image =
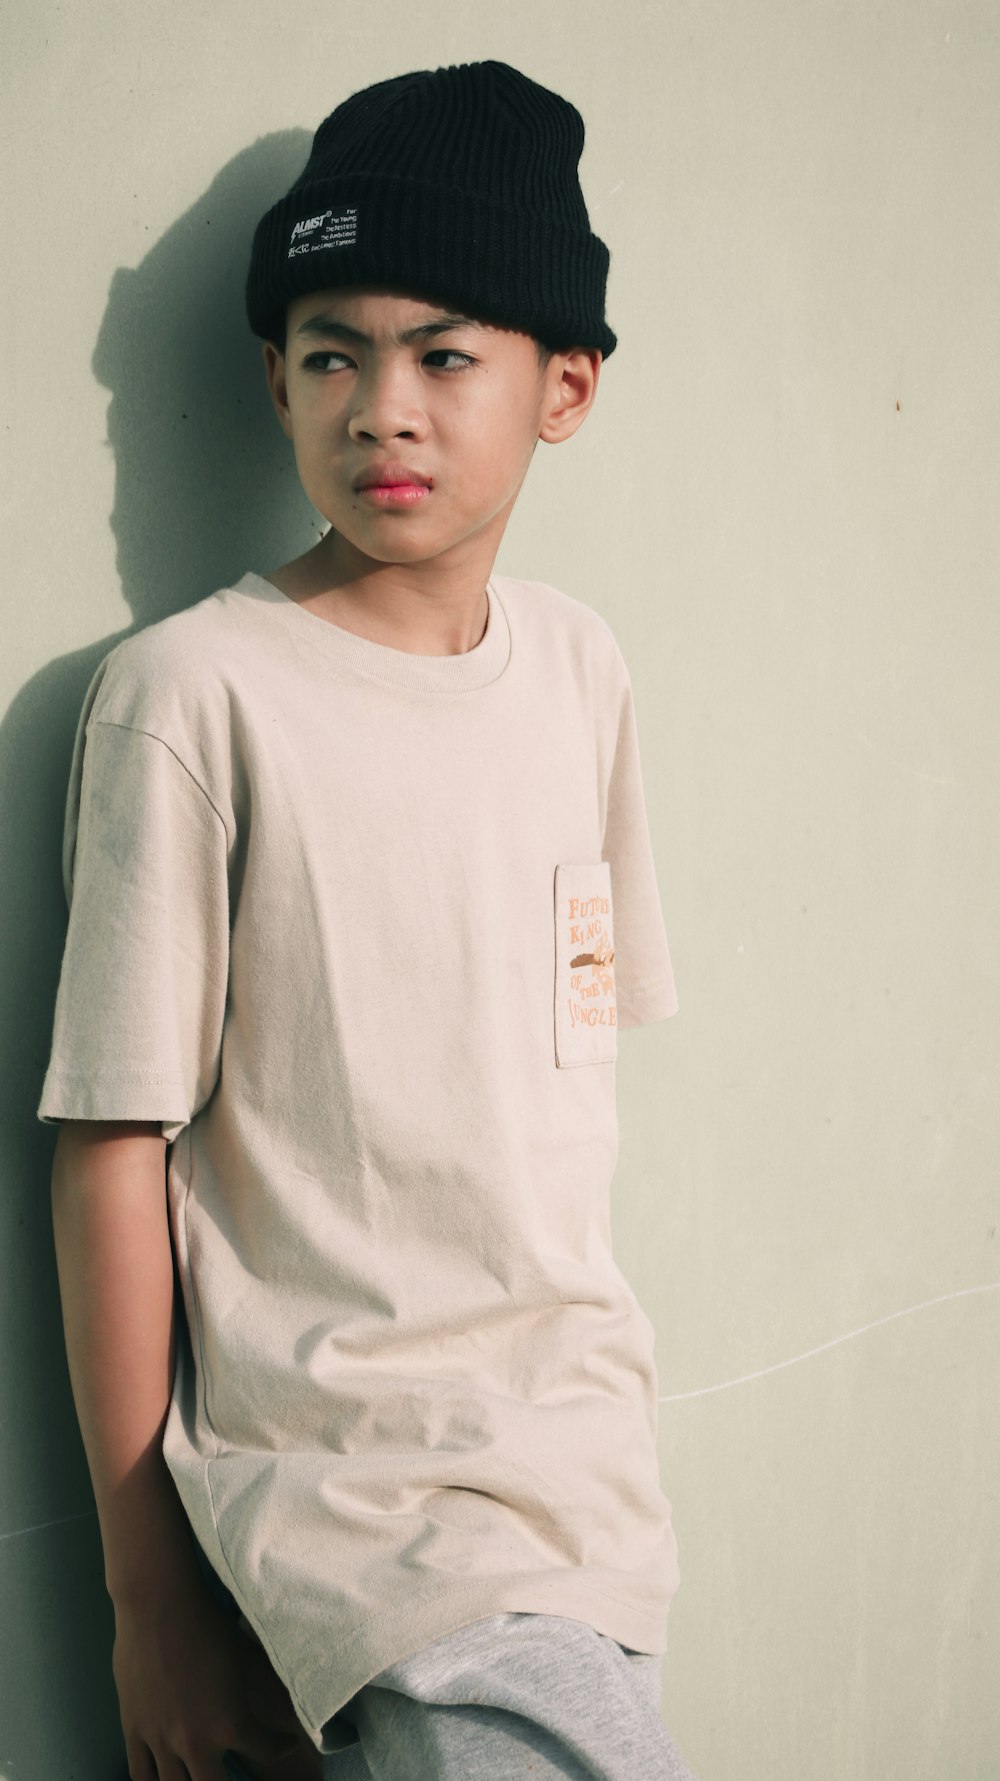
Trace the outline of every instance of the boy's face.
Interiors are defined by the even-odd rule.
[[[593,403],[601,362],[598,349],[556,353],[544,371],[539,365],[534,340],[527,334],[457,315],[443,301],[385,288],[357,286],[308,294],[289,305],[284,355],[271,344],[264,346],[268,385],[283,428],[293,441],[301,485],[349,555],[384,563],[417,563],[446,557],[461,570],[483,549],[495,552],[539,438],[555,443],[575,432]],[[360,486],[371,473],[388,464],[403,464],[431,484],[410,496],[373,496]]]

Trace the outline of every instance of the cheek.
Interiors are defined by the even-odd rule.
[[[297,421],[292,435],[296,460],[301,473],[320,477],[331,465],[334,459],[333,444],[335,429],[331,421],[312,414]]]
[[[307,440],[297,436],[293,442],[297,479],[303,491],[312,504],[329,521],[332,516],[332,507],[336,499],[334,463],[330,452],[324,450],[315,436],[311,435]]]

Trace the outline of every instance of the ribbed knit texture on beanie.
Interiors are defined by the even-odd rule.
[[[591,229],[577,170],[585,138],[583,118],[571,103],[503,62],[486,61],[400,75],[356,92],[333,111],[317,129],[308,163],[285,197],[268,211],[255,231],[245,296],[252,331],[267,339],[283,332],[285,309],[294,298],[315,290],[362,284],[388,285],[446,302],[484,319],[531,333],[551,347],[594,346],[607,358],[618,343],[604,316],[609,251]]]

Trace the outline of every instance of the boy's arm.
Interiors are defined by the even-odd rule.
[[[174,1362],[174,1286],[166,1201],[166,1145],[158,1123],[65,1121],[58,1132],[52,1175],[53,1221],[69,1370],[101,1526],[107,1587],[116,1608],[144,1598],[158,1583],[196,1565],[190,1529],[160,1451],[172,1386]]]
[[[175,1346],[174,1282],[166,1196],[166,1143],[159,1123],[68,1120],[59,1129],[52,1175],[53,1221],[69,1370],[101,1527],[106,1579],[116,1616],[114,1667],[132,1781],[148,1781],[183,1760],[193,1781],[223,1781],[222,1751],[229,1748],[269,1763],[297,1741],[298,1728],[288,1697],[261,1651],[216,1601],[202,1575],[190,1526],[162,1455],[162,1437],[172,1390]]]

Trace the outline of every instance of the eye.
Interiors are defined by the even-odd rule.
[[[470,355],[462,353],[452,349],[438,349],[426,355],[426,359],[437,358],[452,358],[462,362],[456,367],[438,367],[445,370],[460,370],[476,364],[476,360]]]
[[[302,362],[304,370],[322,375],[339,368],[339,364],[350,364],[354,362],[344,353],[333,351],[317,351],[307,355]],[[477,361],[473,356],[453,349],[435,349],[425,355],[425,361],[448,359],[459,362],[449,365],[433,365],[433,369],[453,374],[475,365]]]
[[[334,352],[315,352],[306,356],[303,362],[303,369],[310,371],[325,372],[329,367],[329,360],[342,360],[346,362],[350,362],[345,354]]]

